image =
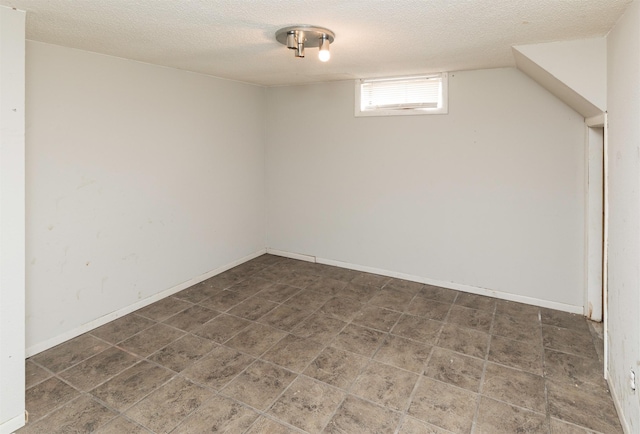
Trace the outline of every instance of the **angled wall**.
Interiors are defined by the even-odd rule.
[[[606,111],[606,79],[607,75],[606,60],[606,38],[594,38],[592,39],[514,46],[513,51],[517,67],[586,118],[598,115]]]

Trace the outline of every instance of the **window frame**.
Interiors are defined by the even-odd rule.
[[[441,72],[441,73],[407,76],[390,77],[386,78],[355,79],[355,117],[380,116],[424,115],[443,114],[448,114],[448,72]],[[441,85],[442,103],[440,107],[434,108],[386,108],[363,110],[361,100],[362,96],[361,85],[366,82],[381,80],[391,81],[396,80],[400,81],[409,79],[420,78],[433,78],[437,77],[441,79]]]

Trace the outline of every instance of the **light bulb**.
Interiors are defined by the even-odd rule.
[[[322,36],[319,48],[319,60],[323,62],[329,61],[330,57],[330,50],[329,52],[330,43],[326,35]]]

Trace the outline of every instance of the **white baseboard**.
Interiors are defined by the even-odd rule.
[[[30,357],[105,324],[153,303],[183,290],[248,261],[266,253],[267,249],[262,249],[258,251],[220,267],[148,297],[135,303],[91,321],[45,341],[32,345],[25,350],[26,357]]]
[[[627,422],[620,402],[618,393],[617,392],[613,381],[610,380],[611,375],[607,372],[605,377],[609,378],[608,383],[609,388],[620,422],[622,427],[625,434],[631,434],[631,430]]]
[[[23,413],[8,420],[1,423],[0,426],[0,434],[9,434],[13,433],[25,425],[25,414]]]
[[[309,255],[288,252],[275,249],[267,248],[266,251],[269,255],[270,254],[282,257],[316,263],[316,257]]]
[[[576,306],[552,301],[499,291],[452,282],[448,282],[397,272],[356,264],[318,257],[312,255],[302,254],[267,248],[267,253],[273,254],[279,256],[327,265],[386,276],[396,278],[452,289],[464,292],[487,296],[505,300],[517,302],[583,315],[584,311],[583,306]]]

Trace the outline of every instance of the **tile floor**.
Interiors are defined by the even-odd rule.
[[[621,427],[602,372],[602,337],[598,327],[580,316],[354,271],[265,255],[26,360],[28,424],[20,433],[86,433],[202,433],[206,432],[275,433],[620,433]]]

